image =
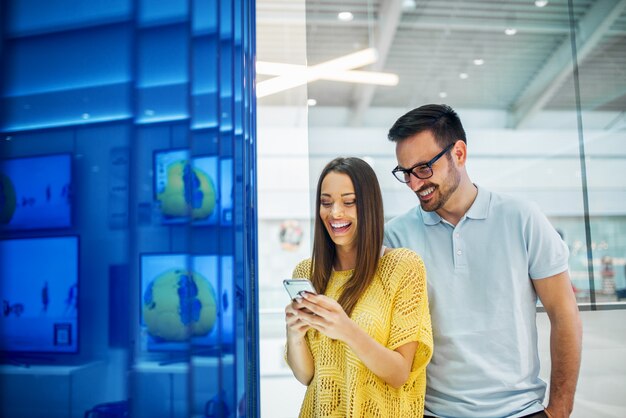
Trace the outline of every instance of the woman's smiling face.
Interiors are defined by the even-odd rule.
[[[349,249],[354,248],[357,228],[357,215],[356,196],[353,183],[349,176],[346,174],[330,171],[322,181],[320,199],[320,217],[328,233],[335,245]]]

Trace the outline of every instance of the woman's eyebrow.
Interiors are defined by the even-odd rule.
[[[351,192],[347,192],[349,193],[345,193],[341,194],[342,198],[344,196],[352,195],[354,195],[357,193]],[[321,193],[321,196],[324,197],[331,197],[331,195],[327,193]]]

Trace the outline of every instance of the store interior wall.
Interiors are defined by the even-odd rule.
[[[261,350],[261,405],[263,417],[297,417],[305,387],[298,383],[283,360],[285,336],[284,307],[289,301],[280,284],[299,260],[310,256],[314,192],[318,174],[326,162],[339,155],[362,157],[374,167],[382,187],[386,219],[417,205],[414,195],[390,176],[396,165],[393,146],[386,138],[388,129],[398,117],[413,108],[426,103],[448,103],[458,111],[468,135],[468,173],[475,182],[490,189],[532,200],[544,211],[570,248],[570,271],[582,317],[584,329],[582,366],[573,417],[620,418],[626,416],[625,386],[626,366],[626,309],[610,285],[626,289],[626,179],[626,154],[621,146],[626,139],[624,55],[626,4],[623,0],[525,1],[426,2],[413,0],[356,0],[351,2],[258,0],[259,60],[300,65],[313,65],[368,47],[378,48],[382,60],[361,69],[398,73],[398,87],[375,87],[321,80],[259,99],[259,254]],[[549,380],[549,322],[544,312],[538,312],[541,377]],[[603,260],[612,259],[610,275]],[[259,83],[271,78],[266,74],[258,76]],[[352,12],[343,20],[337,12]]]
[[[283,310],[289,299],[282,288],[282,278],[291,277],[292,268],[301,260],[310,256],[312,219],[315,184],[322,167],[335,156],[357,156],[365,159],[373,166],[381,185],[387,220],[419,204],[413,194],[393,178],[390,172],[396,165],[394,145],[385,138],[389,127],[406,109],[371,109],[366,126],[351,128],[345,126],[341,109],[309,108],[304,107],[282,108],[259,105],[259,274],[261,302],[261,408],[263,417],[296,417],[306,388],[296,381],[283,359],[285,338]],[[567,232],[564,237],[572,252],[576,240],[584,240],[584,230],[581,226],[582,202],[577,137],[574,112],[541,113],[523,130],[507,130],[505,111],[457,109],[466,129],[469,155],[468,174],[477,183],[497,191],[529,198],[538,204],[557,228],[560,222]],[[614,175],[626,168],[626,152],[618,145],[626,141],[626,131],[619,129],[608,131],[602,128],[615,114],[587,114],[585,138],[590,186],[590,214],[592,219],[608,222],[603,235],[596,233],[595,272],[596,289],[601,287],[600,258],[607,253],[614,255],[617,287],[626,287],[624,268],[626,257],[623,226],[626,215],[626,178]],[[626,310],[620,310],[583,312],[584,337],[582,369],[573,417],[617,418],[626,414],[626,403],[618,390],[597,391],[599,386],[623,388],[623,378],[626,374],[626,350],[622,342],[626,333]],[[549,381],[549,323],[545,314],[540,312],[538,318],[542,378]],[[303,231],[299,245],[285,247],[280,237],[286,221],[296,221]],[[578,254],[580,271],[572,271],[573,283],[588,287],[584,251]],[[575,218],[575,228],[567,223]],[[600,242],[611,242],[606,248]]]

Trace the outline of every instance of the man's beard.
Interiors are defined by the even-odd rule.
[[[420,198],[420,203],[423,210],[427,212],[432,212],[441,209],[447,202],[451,196],[457,189],[460,183],[461,177],[459,172],[455,170],[453,165],[451,163],[448,171],[448,175],[445,179],[442,185],[429,184],[422,187],[416,194],[419,199],[419,192],[433,186],[435,187],[434,193],[440,194],[434,199],[424,202]]]

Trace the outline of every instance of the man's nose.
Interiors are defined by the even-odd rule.
[[[424,183],[424,180],[417,178],[415,175],[411,174],[410,177],[408,185],[414,192],[416,192],[421,188]]]

